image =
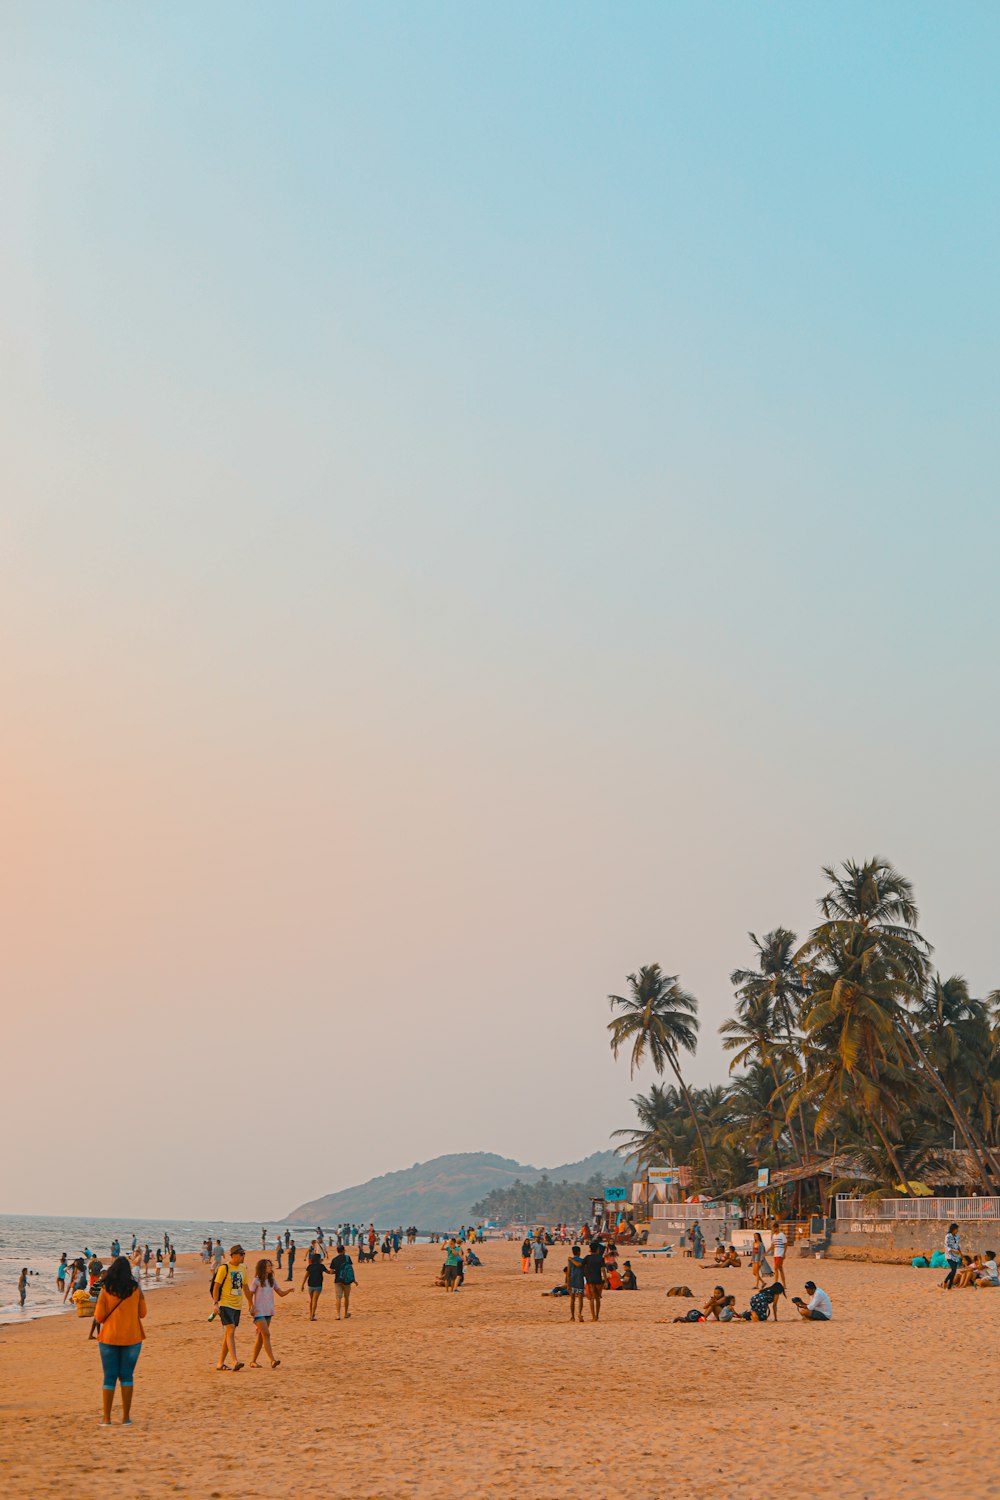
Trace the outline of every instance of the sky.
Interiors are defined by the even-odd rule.
[[[982,993],[998,984],[997,867],[1000,215],[996,74],[1000,13],[993,4],[433,3],[0,3],[0,1017],[4,1055],[2,1212],[269,1218],[323,1193],[452,1150],[488,1150],[547,1166],[603,1150],[654,1077],[610,1058],[607,995],[655,960],[698,997],[703,1034],[687,1075],[700,1085],[726,1076],[716,1027],[731,1010],[730,971],[751,961],[748,932],[813,924],[825,863],[884,854],[911,877],[938,963]]]

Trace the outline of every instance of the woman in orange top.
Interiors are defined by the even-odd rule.
[[[111,1415],[116,1384],[121,1383],[123,1425],[131,1425],[130,1411],[132,1402],[134,1369],[141,1350],[144,1333],[141,1319],[148,1312],[142,1293],[133,1278],[128,1258],[118,1257],[104,1275],[94,1315],[99,1328],[99,1343],[104,1375],[102,1392],[103,1410],[102,1426],[111,1426]]]

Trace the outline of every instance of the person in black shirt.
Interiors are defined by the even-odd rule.
[[[627,1260],[623,1262],[622,1279],[622,1290],[637,1290],[637,1280],[631,1266],[631,1262]]]
[[[606,1281],[603,1247],[600,1241],[596,1241],[583,1259],[583,1270],[584,1286],[592,1321],[599,1321],[602,1294]]]
[[[320,1258],[310,1258],[307,1263],[306,1273],[302,1285],[303,1290],[308,1284],[309,1296],[309,1321],[315,1321],[319,1297],[323,1289],[323,1280],[324,1276],[331,1274]]]

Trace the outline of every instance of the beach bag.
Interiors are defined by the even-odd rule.
[[[338,1282],[344,1285],[352,1285],[355,1281],[355,1274],[353,1264],[349,1258],[342,1267],[337,1278]]]

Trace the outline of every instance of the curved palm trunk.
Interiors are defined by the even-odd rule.
[[[769,1059],[769,1065],[775,1084],[775,1095],[781,1095],[781,1085],[773,1059]],[[801,1166],[804,1162],[800,1152],[793,1125],[790,1130],[790,1136],[795,1154]],[[779,1140],[774,1143],[780,1171],[782,1167],[782,1155]]]
[[[906,1196],[912,1196],[908,1179],[900,1164],[894,1148],[889,1140],[878,1119],[873,1111],[870,1117],[873,1125],[888,1155],[895,1172]]]
[[[992,1195],[1000,1178],[1000,1172],[984,1144],[977,1136],[925,1052],[910,1024],[901,1017],[900,1024],[904,1035],[909,1042],[932,1086],[945,1104],[966,1147],[976,1164],[978,1174],[988,1196]]]
[[[779,994],[778,998],[784,1024],[787,1044],[791,1055],[795,1056],[795,1050],[790,1011],[787,1001],[783,994]],[[802,1153],[799,1161],[804,1164],[809,1161],[809,1149],[808,1140],[802,1105],[800,1100],[798,1107],[799,1124],[802,1138]],[[796,1146],[796,1153],[799,1154],[798,1143],[795,1139],[794,1124],[791,1133]]]
[[[713,1189],[713,1176],[709,1161],[706,1145],[699,1121],[686,1085],[681,1074],[672,1050],[667,1048],[667,1055],[688,1109],[695,1129],[704,1163],[708,1188]]]

